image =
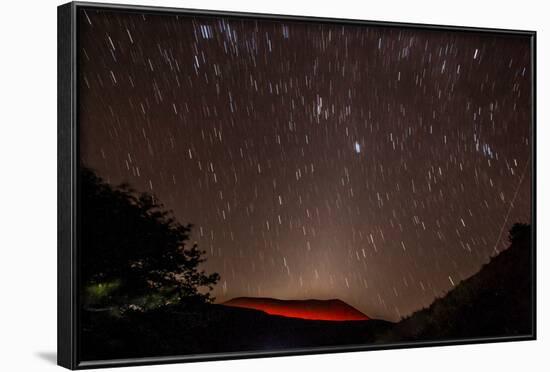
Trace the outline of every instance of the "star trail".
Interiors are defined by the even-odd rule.
[[[245,18],[85,10],[79,12],[79,117],[81,162],[113,185],[127,183],[136,190],[153,193],[180,222],[194,224],[192,238],[206,253],[204,268],[222,275],[213,293],[219,302],[240,296],[258,296],[285,299],[341,299],[373,318],[396,320],[428,305],[471,275],[507,246],[508,229],[516,222],[531,223],[531,83],[530,38],[515,35],[297,21],[257,20]]]

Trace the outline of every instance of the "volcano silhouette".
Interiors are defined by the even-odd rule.
[[[282,300],[270,298],[244,297],[238,297],[223,303],[221,305],[259,310],[272,315],[313,320],[345,321],[360,320],[370,320],[367,316],[358,310],[342,301],[337,299],[323,300],[310,299],[306,300]]]

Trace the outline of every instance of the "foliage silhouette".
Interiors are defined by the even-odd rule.
[[[81,257],[81,295],[84,308],[88,310],[110,310],[115,313],[120,314],[130,309],[142,311],[169,304],[183,304],[213,302],[210,292],[219,279],[218,273],[207,274],[198,266],[206,259],[202,256],[205,252],[198,249],[197,244],[188,244],[192,224],[183,225],[174,220],[170,212],[163,210],[163,205],[156,201],[153,195],[146,193],[137,193],[126,185],[114,187],[106,183],[90,169],[82,168],[80,177],[81,233],[80,247]]]
[[[515,223],[509,232],[510,246],[495,256],[474,275],[460,283],[443,297],[435,300],[429,307],[418,311],[396,324],[394,328],[384,336],[380,338],[380,342],[391,341],[411,341],[420,340],[425,341],[482,337],[527,336],[533,333],[532,295],[531,226],[523,223]]]

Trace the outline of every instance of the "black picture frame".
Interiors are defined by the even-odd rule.
[[[536,31],[530,31],[482,28],[342,19],[204,10],[80,2],[72,2],[58,6],[58,196],[58,344],[58,364],[69,369],[80,369],[202,361],[328,353],[464,344],[532,340],[536,340]],[[79,207],[78,203],[79,187],[77,174],[79,161],[78,50],[78,31],[77,12],[81,8],[127,12],[143,12],[159,14],[177,14],[244,18],[262,20],[282,20],[349,25],[376,26],[424,30],[482,33],[488,35],[501,35],[508,34],[529,37],[531,42],[531,61],[532,81],[531,88],[532,106],[531,121],[532,125],[531,138],[531,193],[532,227],[531,231],[532,315],[532,334],[506,337],[465,339],[436,341],[422,341],[373,345],[322,347],[256,352],[243,352],[165,357],[87,361],[79,360],[78,324],[79,320],[77,287],[79,271]]]

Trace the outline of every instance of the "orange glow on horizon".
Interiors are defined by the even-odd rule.
[[[268,314],[294,318],[313,320],[346,321],[369,320],[367,316],[344,302],[337,300],[292,300],[286,301],[267,298],[237,298],[224,303],[223,305],[234,307],[253,309],[263,311]]]

